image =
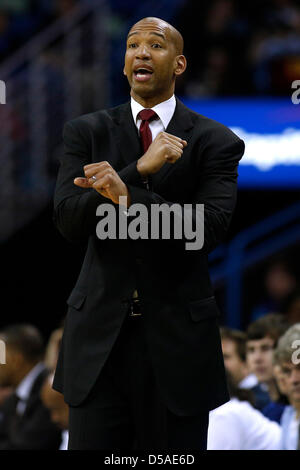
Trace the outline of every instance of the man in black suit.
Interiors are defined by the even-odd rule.
[[[6,350],[6,363],[0,366],[0,386],[10,386],[14,390],[1,405],[0,410],[0,450],[58,450],[61,442],[61,430],[51,422],[50,415],[47,408],[43,405],[40,396],[42,386],[49,372],[47,370],[42,361],[43,355],[43,340],[38,330],[31,325],[23,324],[14,324],[3,329],[0,334],[1,340],[5,342]]]
[[[87,251],[78,280],[67,302],[69,308],[53,387],[62,392],[70,408],[69,449],[205,449],[209,411],[228,400],[218,323],[218,312],[208,271],[207,254],[220,242],[228,227],[235,204],[238,163],[244,152],[244,143],[225,126],[189,110],[174,95],[176,77],[185,72],[186,60],[183,54],[183,41],[179,32],[169,24],[157,18],[145,18],[133,26],[128,34],[124,71],[131,88],[131,103],[85,115],[68,122],[64,129],[65,152],[61,161],[54,201],[54,220],[61,233],[71,242],[87,242]],[[204,243],[197,249],[186,249],[187,236],[178,239],[174,230],[170,229],[170,239],[144,237],[116,236],[112,219],[107,239],[98,227],[103,220],[103,208],[119,210],[116,226],[134,220],[130,209],[138,203],[150,213],[154,205],[160,205],[165,212],[177,203],[176,217],[189,218],[197,225],[198,205],[204,204]],[[140,220],[144,230],[154,225],[149,218]]]

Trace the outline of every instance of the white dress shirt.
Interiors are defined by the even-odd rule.
[[[257,385],[258,384],[258,380],[257,378],[254,374],[250,374],[244,378],[239,384],[239,388],[246,389],[250,389]]]
[[[68,430],[63,430],[62,433],[62,439],[61,444],[59,448],[59,450],[68,450],[69,433]]]
[[[152,134],[152,140],[154,140],[159,133],[165,131],[174,114],[176,106],[176,100],[174,94],[171,98],[154,106],[151,110],[155,111],[159,118],[153,120],[149,122],[149,126]],[[140,129],[141,122],[142,122],[138,115],[139,112],[144,109],[151,109],[149,108],[145,108],[131,97],[131,107],[133,118],[138,130]]]
[[[280,423],[282,427],[282,435],[281,450],[296,450],[297,448],[299,437],[299,431],[300,421],[297,417],[297,413],[294,407],[289,405],[285,408],[281,417]]]
[[[36,379],[41,372],[45,367],[43,363],[40,362],[30,370],[30,372],[25,376],[16,389],[15,392],[18,397],[20,401],[18,402],[16,410],[18,414],[23,414],[26,407],[26,402],[28,399],[33,385]]]
[[[241,401],[236,398],[232,398],[229,402],[209,412],[209,420],[207,450],[279,450],[281,447],[281,427],[277,422],[269,420],[259,411],[253,407],[246,401]]]

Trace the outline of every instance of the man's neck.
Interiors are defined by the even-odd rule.
[[[168,94],[163,95],[165,96],[160,96],[145,98],[136,95],[132,89],[130,94],[132,98],[142,106],[145,108],[152,108],[157,105],[165,101],[166,101],[172,97],[174,93],[174,89]]]

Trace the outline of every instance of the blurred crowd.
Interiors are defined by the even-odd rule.
[[[236,95],[256,95],[260,94],[279,95],[290,95],[292,81],[299,78],[300,62],[300,0],[254,0],[250,2],[245,2],[238,0],[223,0],[205,1],[189,0],[184,5],[177,20],[177,27],[182,33],[185,40],[185,50],[189,63],[187,75],[180,91],[183,95],[194,98],[215,96]]]
[[[113,77],[122,77],[124,49],[124,38],[130,26],[136,21],[144,16],[161,16],[178,28],[185,40],[185,54],[188,60],[188,69],[178,82],[177,93],[188,98],[241,95],[290,95],[291,83],[299,77],[300,63],[300,0],[254,0],[250,2],[235,0],[168,0],[161,1],[153,0],[142,2],[135,0],[124,2],[120,0],[107,0],[111,14],[108,26],[111,38],[111,55],[112,101],[116,93],[119,100],[127,99],[127,90],[125,80],[120,91],[114,83]],[[57,19],[67,15],[76,9],[78,4],[88,2],[89,0],[0,0],[0,60],[4,59],[31,37]]]
[[[68,407],[61,394],[52,389],[53,376],[57,360],[59,347],[63,331],[61,327],[53,331],[45,347],[44,341],[40,331],[33,325],[20,323],[7,326],[0,333],[0,340],[5,346],[5,363],[0,364],[0,450],[66,450],[68,441]]]
[[[67,15],[76,8],[78,0],[0,0],[0,60],[7,58],[22,45],[37,33],[41,31],[57,19]]]
[[[221,327],[221,336],[225,367],[227,374],[230,400],[220,407],[210,412],[208,439],[208,450],[300,450],[299,434],[300,420],[300,323],[290,324],[284,315],[277,313],[270,313],[262,316],[250,324],[245,332],[225,327]]]
[[[300,302],[299,269],[297,264],[298,260],[297,256],[298,250],[298,245],[291,249],[290,254],[282,252],[272,257],[264,262],[264,266],[260,275],[257,275],[259,271],[256,266],[253,274],[245,279],[247,286],[245,294],[245,301],[249,306],[246,318],[248,318],[245,325],[265,314],[271,312],[279,312],[285,315],[285,316],[290,323],[295,323],[300,322]],[[291,259],[292,254],[296,262]],[[243,309],[246,310],[245,304]]]

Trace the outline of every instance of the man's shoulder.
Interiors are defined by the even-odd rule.
[[[224,124],[197,112],[192,109],[179,100],[177,100],[179,112],[188,113],[193,123],[194,128],[194,132],[198,133],[202,138],[211,139],[218,140],[219,138],[231,141],[240,141],[240,139],[229,127]]]
[[[105,109],[100,109],[96,111],[89,113],[84,114],[70,120],[65,123],[65,127],[71,127],[83,130],[87,128],[90,129],[97,128],[104,125],[105,126],[115,121],[117,122],[121,117],[126,110],[128,110],[130,104],[131,103],[127,102],[117,106]]]
[[[291,405],[287,405],[284,409],[281,418],[281,423],[282,425],[291,422],[296,414],[296,412],[295,408]]]

